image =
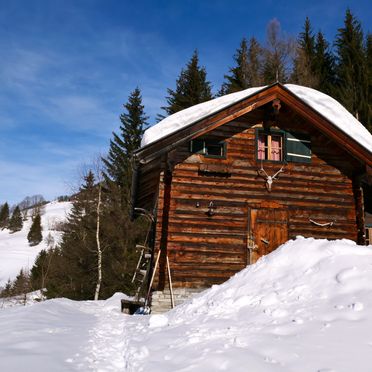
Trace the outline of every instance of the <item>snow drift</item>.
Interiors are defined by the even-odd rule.
[[[125,296],[117,293],[110,300],[77,302],[64,299],[52,300],[30,306],[0,309],[0,328],[7,337],[0,338],[0,370],[19,372],[26,368],[31,371],[55,371],[78,370],[145,372],[247,371],[260,372],[292,371],[297,372],[370,372],[372,362],[372,247],[358,246],[349,240],[333,241],[299,238],[288,242],[269,255],[261,258],[257,263],[244,269],[222,285],[214,286],[186,303],[163,315],[133,316],[120,314],[120,299]]]
[[[277,371],[371,371],[372,356],[372,247],[357,246],[354,242],[307,239],[298,237],[295,241],[289,241],[274,252],[237,274],[224,284],[215,286],[165,315],[153,315],[148,319],[131,320],[128,326],[130,330],[127,334],[137,333],[136,337],[129,337],[128,348],[125,353],[128,357],[128,370],[133,371]]]

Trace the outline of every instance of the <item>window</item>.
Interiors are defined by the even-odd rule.
[[[287,132],[276,130],[262,130],[260,129],[256,131],[257,149],[257,160],[284,162],[284,161],[289,162],[310,163],[312,154],[311,149],[311,137],[303,133]]]
[[[220,141],[215,139],[195,139],[190,142],[190,152],[200,154],[210,157],[223,158],[226,156],[226,146],[224,141]]]
[[[279,133],[270,133],[258,132],[257,143],[257,159],[260,160],[283,161],[283,135]]]

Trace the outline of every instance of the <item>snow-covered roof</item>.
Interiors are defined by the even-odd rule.
[[[371,152],[372,152],[372,136],[366,128],[338,102],[330,96],[316,90],[310,88],[292,84],[286,84],[285,87],[300,99],[306,103],[354,140]],[[145,131],[141,144],[142,147],[146,146],[183,128],[207,117],[262,90],[267,87],[255,87],[220,97],[191,107],[171,115]]]
[[[286,84],[285,87],[305,102],[315,110],[329,120],[333,124],[347,134],[361,145],[371,152],[372,152],[372,136],[370,132],[348,111],[337,101],[331,97],[321,92],[310,88],[292,84]]]

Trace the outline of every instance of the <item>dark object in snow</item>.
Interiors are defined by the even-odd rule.
[[[138,310],[142,307],[144,307],[144,301],[122,299],[121,302],[121,312],[131,315],[135,314],[137,310]]]

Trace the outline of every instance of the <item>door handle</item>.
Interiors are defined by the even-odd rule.
[[[269,241],[267,239],[263,238],[261,238],[261,240],[264,244],[269,245]]]

